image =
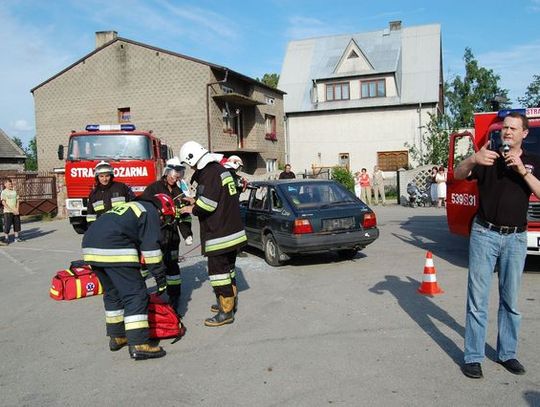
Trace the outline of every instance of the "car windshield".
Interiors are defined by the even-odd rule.
[[[312,183],[288,183],[282,187],[284,189],[290,200],[297,208],[310,208],[323,207],[338,206],[342,204],[348,204],[357,202],[355,196],[339,184],[331,182],[314,182]]]
[[[134,135],[112,134],[110,135],[87,135],[75,136],[70,139],[68,153],[68,160],[93,159],[111,159],[115,160],[122,159],[151,159],[151,146],[150,141],[145,135]]]
[[[530,127],[528,133],[527,137],[523,141],[523,148],[529,153],[540,155],[540,127]],[[496,146],[493,148],[498,150],[501,145],[501,130],[495,130],[490,133],[490,139],[492,142],[492,146]]]

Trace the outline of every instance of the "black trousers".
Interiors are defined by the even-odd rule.
[[[5,234],[9,234],[12,224],[14,232],[20,232],[21,230],[20,215],[15,215],[12,213],[4,213],[4,232]]]
[[[220,296],[227,297],[234,297],[235,295],[233,288],[233,284],[236,288],[235,269],[235,265],[237,254],[237,250],[218,255],[212,256],[208,256],[208,272],[211,285],[217,298]]]
[[[124,266],[112,267],[103,267],[91,266],[96,273],[104,289],[104,294],[103,299],[105,308],[107,335],[113,337],[119,337],[126,336],[130,345],[144,344],[149,342],[148,308],[148,296],[145,281],[141,275],[138,267],[128,267]]]
[[[167,286],[167,291],[172,307],[178,312],[179,301],[181,293],[181,272],[178,263],[180,238],[179,231],[175,224],[162,229],[161,238],[161,249],[163,253],[163,262],[166,268]]]

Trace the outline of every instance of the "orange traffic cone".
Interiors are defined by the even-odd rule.
[[[436,271],[433,262],[432,253],[429,251],[427,251],[426,256],[423,278],[421,285],[418,290],[419,293],[426,295],[434,295],[444,293],[444,292],[439,286],[436,280]]]

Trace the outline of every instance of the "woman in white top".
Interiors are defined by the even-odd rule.
[[[443,166],[440,166],[437,173],[435,177],[435,180],[437,184],[437,196],[438,198],[437,207],[440,208],[445,206],[446,192],[446,175],[445,170]]]

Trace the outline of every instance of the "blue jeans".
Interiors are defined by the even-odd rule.
[[[484,360],[488,313],[488,306],[490,287],[495,266],[498,261],[499,293],[497,354],[500,361],[516,358],[518,337],[521,318],[517,308],[518,298],[527,250],[527,232],[506,234],[506,235],[490,230],[473,222],[469,247],[469,266],[466,317],[464,363],[480,363]]]

